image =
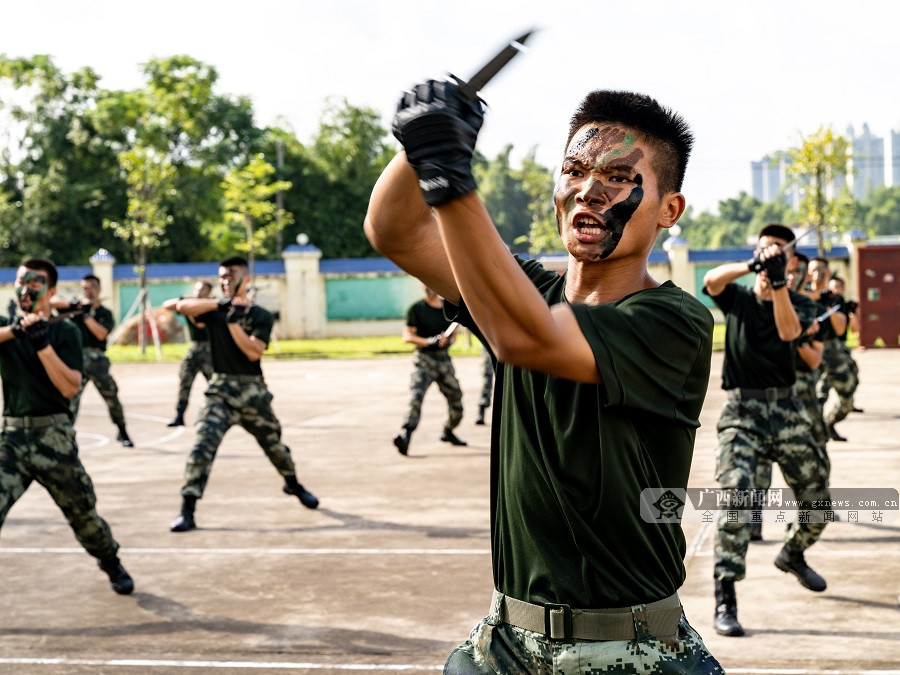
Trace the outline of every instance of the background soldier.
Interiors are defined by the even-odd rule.
[[[478,404],[478,413],[475,424],[480,425],[485,425],[485,413],[491,402],[491,395],[493,384],[494,369],[490,353],[487,348],[483,346],[483,373],[482,388]]]
[[[858,307],[858,301],[846,299],[844,280],[834,274],[830,279],[828,289],[836,295],[844,298],[844,304],[842,309],[846,311],[848,322],[847,329],[839,337],[855,378],[855,384],[851,398],[854,397],[859,385],[859,371],[858,364],[853,357],[850,349],[847,344],[848,335],[851,330],[858,335],[860,331],[860,327]],[[826,383],[822,388],[823,398],[827,399],[827,395],[830,389]],[[854,401],[850,412],[862,413],[864,411],[856,406]]]
[[[205,324],[188,315],[187,326],[191,340],[191,344],[181,362],[179,372],[179,387],[175,418],[166,426],[175,427],[184,425],[184,414],[187,408],[191,388],[197,374],[202,373],[207,382],[212,378],[213,370],[208,334]],[[193,298],[209,298],[213,286],[207,281],[198,281],[194,287]],[[178,301],[184,298],[166,300],[163,304],[164,308],[177,312],[176,308]]]
[[[820,407],[822,407],[828,435],[831,440],[842,442],[847,440],[836,431],[835,424],[845,418],[853,409],[853,396],[858,383],[855,367],[842,341],[842,337],[846,335],[848,321],[846,304],[843,297],[835,294],[828,288],[830,273],[827,260],[820,258],[812,258],[809,265],[810,285],[804,294],[828,308],[836,304],[840,307],[823,325],[822,339],[824,346],[821,373],[817,386],[817,395]],[[839,398],[827,414],[824,410],[830,388],[834,389]]]
[[[827,454],[826,444],[828,437],[816,396],[816,384],[820,373],[819,368],[822,360],[823,344],[818,335],[820,328],[818,320],[813,322],[797,342],[795,365],[795,382],[794,387],[798,400],[810,421],[813,440],[826,469],[830,472],[830,461]],[[805,296],[795,295],[804,285],[807,277],[808,259],[803,253],[795,252],[788,263],[786,274],[789,288],[792,292],[790,297],[798,314],[808,310],[808,306],[803,300]],[[764,456],[759,456],[754,489],[767,490],[771,487],[772,469],[772,460]],[[750,527],[750,541],[762,541],[762,512],[754,509]],[[816,304],[817,315],[824,313],[826,308]]]
[[[802,304],[800,294],[790,295],[785,274],[787,259],[781,248],[796,238],[789,228],[773,223],[762,230],[754,259],[749,263],[729,263],[710,270],[704,277],[705,291],[726,315],[725,357],[723,367],[723,387],[729,394],[717,426],[716,478],[723,488],[745,492],[755,489],[757,465],[761,455],[778,462],[786,482],[801,504],[828,499],[828,472],[812,440],[810,423],[794,393],[796,342],[815,315],[815,307],[807,300],[800,319],[792,303]],[[745,633],[737,619],[735,583],[745,576],[749,527],[746,522],[728,520],[726,511],[721,512],[716,536],[714,576],[716,604],[714,627],[719,634],[736,637]],[[825,522],[792,522],[785,535],[785,544],[774,561],[777,568],[795,575],[803,586],[813,591],[824,591],[826,581],[807,565],[803,554],[821,535]],[[733,282],[749,271],[758,271],[752,291]]]
[[[69,401],[81,385],[83,356],[79,331],[67,321],[49,322],[50,302],[56,291],[57,269],[49,260],[33,258],[23,262],[17,272],[15,286],[23,316],[12,324],[4,317],[0,317],[0,364],[4,401],[4,420],[0,443],[0,527],[12,506],[35,480],[45,487],[68,521],[77,539],[87,552],[97,559],[116,593],[130,595],[135,585],[117,557],[118,543],[113,539],[109,526],[96,512],[96,498],[91,480],[79,459]]]
[[[319,505],[318,499],[297,481],[295,466],[289,448],[281,442],[281,426],[271,407],[272,396],[264,382],[260,360],[269,342],[273,321],[272,313],[252,303],[247,294],[251,279],[248,274],[248,264],[245,259],[235,256],[221,262],[219,268],[220,284],[224,297],[218,301],[207,298],[188,298],[177,301],[176,311],[206,324],[208,330],[214,371],[206,396],[206,402],[199,416],[196,441],[185,466],[185,482],[181,491],[183,498],[181,512],[169,527],[174,533],[196,529],[194,517],[196,501],[202,497],[217,450],[227,430],[234,424],[239,424],[254,436],[270,461],[285,481],[282,492],[296,496],[305,507],[315,509]]]
[[[445,335],[451,323],[444,317],[442,299],[431,289],[423,285],[424,298],[409,306],[403,334],[404,341],[415,345],[414,369],[410,383],[410,401],[407,416],[399,434],[392,441],[402,455],[407,455],[412,433],[420,422],[422,403],[427,390],[432,382],[436,382],[441,393],[447,400],[448,414],[440,440],[456,446],[467,446],[466,442],[458,438],[452,431],[460,424],[463,416],[462,394],[448,350],[455,341],[455,334]]]
[[[100,303],[101,284],[99,278],[90,274],[84,276],[81,283],[84,298],[68,303],[61,299],[53,305],[58,309],[71,311],[70,317],[81,330],[84,355],[84,374],[79,391],[71,400],[73,421],[77,417],[81,397],[88,381],[93,382],[107,406],[111,420],[118,428],[117,439],[123,446],[130,447],[134,445],[127,432],[123,408],[118,397],[118,386],[110,372],[110,363],[105,353],[107,346],[106,340],[114,325],[113,313]]]

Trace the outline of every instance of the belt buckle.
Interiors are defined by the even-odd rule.
[[[779,388],[775,387],[770,387],[765,389],[765,400],[770,403],[773,403],[780,399],[778,397],[779,393]]]
[[[545,634],[548,639],[552,641],[558,641],[571,642],[573,638],[573,619],[571,605],[560,603],[544,603],[544,622]],[[563,634],[561,637],[554,635],[553,627],[552,612],[559,612],[563,612]]]

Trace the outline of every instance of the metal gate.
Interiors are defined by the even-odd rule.
[[[860,290],[859,305],[860,331],[860,346],[869,347],[883,343],[885,347],[897,348],[900,344],[900,246],[869,246],[859,248],[858,286]]]

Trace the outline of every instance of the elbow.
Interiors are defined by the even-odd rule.
[[[368,240],[374,249],[380,253],[385,254],[384,242],[379,236],[379,229],[374,215],[370,212],[365,217],[363,226],[364,232]]]
[[[779,329],[778,334],[781,341],[786,342],[791,342],[799,338],[802,334],[802,329],[798,324],[795,329],[789,330],[783,330]]]

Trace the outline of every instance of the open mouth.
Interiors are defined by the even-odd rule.
[[[604,237],[608,231],[607,226],[600,220],[588,214],[578,214],[573,220],[573,226],[577,237],[579,241],[589,242],[598,240]]]

